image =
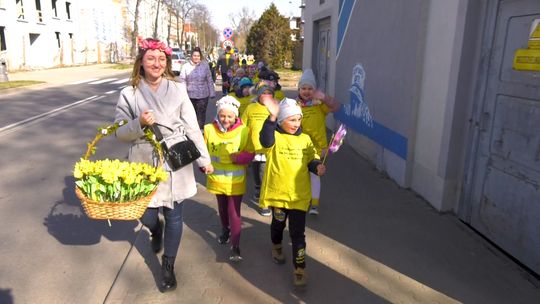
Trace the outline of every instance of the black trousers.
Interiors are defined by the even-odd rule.
[[[202,130],[204,127],[206,120],[206,114],[209,98],[210,97],[205,97],[207,98],[202,98],[198,99],[194,98],[190,98],[195,110],[199,127]]]
[[[272,208],[272,220],[270,228],[271,230],[271,239],[273,244],[282,244],[283,232],[286,226],[287,218],[289,223],[289,232],[292,245],[293,264],[295,268],[305,268],[305,251],[306,249],[305,234],[306,212],[301,210],[289,209]]]

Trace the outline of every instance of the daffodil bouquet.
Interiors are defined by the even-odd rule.
[[[119,127],[127,122],[123,120],[107,127],[99,128],[99,131],[95,138],[88,145],[88,149],[84,157],[75,164],[74,171],[75,184],[82,192],[89,199],[100,202],[126,202],[135,201],[150,195],[156,188],[159,182],[166,180],[168,175],[160,166],[154,167],[148,164],[106,159],[104,160],[92,161],[88,160],[89,156],[95,153],[96,147],[96,143],[103,137],[114,133],[118,127]],[[156,141],[152,132],[148,128],[145,132],[145,137],[154,147],[161,157],[161,148]]]

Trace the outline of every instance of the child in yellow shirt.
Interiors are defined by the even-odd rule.
[[[306,247],[305,234],[306,215],[311,197],[310,184],[310,172],[319,176],[323,175],[326,169],[319,159],[314,145],[309,136],[303,133],[301,128],[302,112],[295,100],[286,98],[279,103],[270,97],[265,97],[262,101],[270,114],[265,121],[260,134],[260,144],[266,148],[267,163],[261,191],[260,203],[262,207],[272,209],[271,235],[272,247],[272,258],[275,263],[282,265],[285,261],[282,244],[283,233],[288,219],[290,237],[292,245],[294,271],[293,276],[293,282],[295,286],[303,286],[307,284],[307,279],[305,269],[305,251]]]
[[[302,131],[306,134],[310,136],[317,150],[317,152],[323,159],[328,147],[326,125],[326,114],[338,111],[341,105],[330,96],[317,89],[315,75],[311,69],[306,69],[303,73],[298,84],[298,96],[297,100],[302,109],[303,116],[302,123]],[[312,195],[309,213],[315,215],[319,214],[319,201],[321,189],[321,182],[319,176],[311,173],[311,179]]]
[[[255,152],[255,156],[251,165],[254,179],[255,189],[254,195],[251,201],[257,206],[259,205],[260,190],[266,163],[265,150],[261,145],[259,139],[259,134],[264,122],[268,116],[268,110],[261,102],[261,100],[268,97],[273,98],[273,88],[260,82],[255,89],[257,96],[254,102],[248,105],[242,115],[242,120],[249,129],[250,144],[252,144]],[[271,210],[267,208],[259,209],[259,213],[264,216],[271,216]]]
[[[231,241],[230,261],[237,262],[242,260],[239,246],[241,231],[241,207],[242,197],[246,189],[246,167],[253,158],[253,153],[248,151],[248,130],[237,115],[240,104],[233,96],[225,96],[216,102],[217,114],[213,122],[204,126],[204,136],[214,169],[212,174],[207,175],[207,190],[216,195],[222,228],[222,233],[217,240],[221,244],[225,244]]]

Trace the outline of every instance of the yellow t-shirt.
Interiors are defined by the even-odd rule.
[[[268,109],[263,105],[258,102],[251,102],[246,108],[243,113],[241,117],[242,121],[249,129],[249,136],[250,140],[249,142],[252,146],[255,153],[263,153],[267,150],[261,145],[259,138],[259,134],[262,128],[264,122],[269,115]]]
[[[307,211],[311,198],[311,191],[310,176],[308,168],[308,163],[315,159],[319,159],[314,146],[309,136],[305,134],[295,135],[279,133],[275,130],[275,143],[272,147],[268,148],[266,155],[267,161],[261,189],[260,204],[262,208],[274,207],[288,209],[293,209]]]
[[[315,105],[309,106],[303,106],[301,107],[303,115],[301,124],[302,128],[302,132],[310,136],[319,154],[320,154],[322,150],[328,148],[327,134],[326,131],[326,123],[325,119],[330,110],[327,105],[323,103],[320,103]]]

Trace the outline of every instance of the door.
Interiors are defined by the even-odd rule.
[[[461,218],[468,222],[477,230],[536,273],[540,273],[540,71],[520,71],[513,69],[513,61],[516,50],[527,48],[532,25],[540,18],[540,0],[505,0],[491,3],[492,22],[491,30],[487,30],[493,39],[489,51],[483,53],[490,54],[488,66],[484,73],[482,81],[485,85],[485,92],[480,101],[479,110],[476,118],[479,123],[474,135],[476,151],[472,156],[469,169],[470,181],[464,189],[466,199],[459,211]]]
[[[330,35],[331,25],[330,18],[327,18],[320,20],[315,23],[315,30],[314,32],[316,36],[315,43],[314,44],[315,48],[313,57],[314,61],[312,66],[317,80],[317,85],[322,91],[326,91],[328,84],[329,60],[330,56]]]

